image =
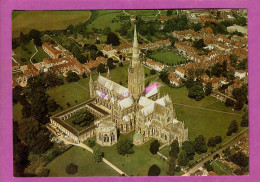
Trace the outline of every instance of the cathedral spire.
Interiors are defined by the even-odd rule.
[[[107,79],[111,79],[109,68],[108,67],[107,75]]]
[[[136,24],[134,30],[134,35],[133,50],[133,54],[132,59],[133,61],[137,61],[138,63],[139,59],[139,55],[138,44],[137,35],[136,28]]]

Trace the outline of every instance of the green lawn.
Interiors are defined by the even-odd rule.
[[[36,29],[41,31],[48,30],[60,30],[64,29],[71,24],[74,25],[87,21],[91,15],[91,11],[13,11],[12,14],[12,36],[15,37],[19,36],[20,32],[22,32],[26,34],[32,29]]]
[[[161,53],[156,53],[151,55],[151,56],[153,59],[157,59],[161,61],[163,61],[164,64],[168,63],[169,64],[177,64],[177,62],[184,61],[185,61],[185,59],[179,56],[172,52],[159,52]]]
[[[93,125],[94,124],[94,120],[92,123],[91,122],[89,126],[83,126],[83,127],[79,125],[73,123],[72,119],[70,118],[64,121],[78,131],[82,131],[82,130],[87,128]]]
[[[35,63],[42,62],[44,58],[50,58],[48,54],[44,52],[43,48],[40,46],[37,47],[38,51],[34,56],[32,59],[33,63],[35,59]]]
[[[124,14],[123,13],[122,10],[100,10],[99,12],[98,10],[98,15],[96,19],[88,25],[88,29],[92,29],[94,27],[98,29],[102,29],[102,30],[107,27],[110,27],[111,29],[111,31],[115,31],[115,30],[120,28],[120,22],[116,22],[119,21],[119,16]],[[116,21],[112,22],[113,20],[118,20]]]
[[[49,90],[46,92],[62,107],[62,111],[63,110],[76,105],[85,101],[89,99],[89,91],[86,90],[80,87],[80,86],[73,82],[71,82]],[[60,112],[60,108],[59,110],[55,111],[55,113],[56,113]],[[67,104],[68,102],[70,105],[69,107]]]
[[[235,170],[232,168],[231,168],[226,164],[218,160],[216,162],[215,160],[212,164],[212,166],[214,170],[214,172],[218,174],[218,175],[222,175],[229,176],[233,174],[231,173]]]
[[[21,65],[25,65],[29,63],[30,63],[30,59],[31,57],[36,51],[34,47],[35,46],[33,42],[34,41],[31,41],[25,44],[22,44],[13,50],[14,51],[16,55],[14,56],[13,56],[16,61]],[[24,62],[21,61],[21,58],[25,58],[26,61]]]
[[[157,164],[161,169],[161,176],[165,176],[168,169],[168,165],[166,161],[162,161],[164,160],[158,156],[160,155],[155,155],[151,154],[149,150],[150,144],[153,140],[151,140],[146,143],[140,146],[134,146],[134,153],[130,155],[126,156],[119,155],[116,150],[116,148],[117,144],[114,145],[110,147],[103,147],[99,146],[105,155],[105,158],[128,175],[131,176],[147,176],[148,174],[149,167],[154,164]],[[128,138],[132,140],[134,132],[132,132],[124,135],[120,135],[121,138]],[[98,147],[97,143],[95,147]]]
[[[94,162],[94,159],[93,154],[88,151],[76,146],[75,146],[70,149],[59,156],[49,163],[46,167],[51,170],[49,176],[52,177],[66,177],[87,176],[120,176],[120,174],[119,174],[106,164],[103,162],[98,163]],[[66,166],[71,163],[75,163],[74,164],[78,165],[78,173],[71,175],[66,173]]]

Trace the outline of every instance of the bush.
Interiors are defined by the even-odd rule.
[[[75,82],[79,80],[80,80],[80,78],[78,74],[74,72],[70,71],[67,73],[66,81],[67,80],[69,82]]]
[[[176,172],[180,172],[181,171],[181,167],[179,166],[176,167]]]
[[[103,153],[100,149],[101,148],[97,148],[93,151],[94,157],[94,161],[97,162],[101,162],[102,161],[102,157]]]
[[[153,141],[150,145],[150,148],[149,149],[152,154],[156,154],[159,150],[160,144],[158,141],[159,140],[157,140]]]
[[[90,140],[90,138],[87,142],[87,145],[92,148],[93,147],[95,146],[95,140]]]
[[[154,164],[149,168],[148,175],[149,176],[159,176],[159,175],[161,171],[159,166],[155,164]]]
[[[134,153],[133,149],[133,145],[131,140],[127,139],[121,139],[123,140],[119,140],[117,146],[117,152],[121,155],[130,154]]]
[[[72,163],[68,164],[70,165],[67,165],[66,169],[66,173],[69,174],[74,174],[78,172],[78,166],[76,164]]]
[[[153,68],[150,72],[151,76],[152,75],[156,74],[156,72]]]

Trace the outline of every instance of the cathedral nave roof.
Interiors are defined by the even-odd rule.
[[[99,74],[97,81],[100,84],[107,88],[108,90],[113,91],[118,94],[119,94],[123,95],[121,96],[128,95],[129,91],[128,93],[128,89],[108,79],[100,75]]]

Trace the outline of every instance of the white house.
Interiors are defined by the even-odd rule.
[[[235,77],[238,77],[239,79],[243,79],[245,76],[246,78],[247,72],[242,70],[238,70],[236,71],[235,72]]]

